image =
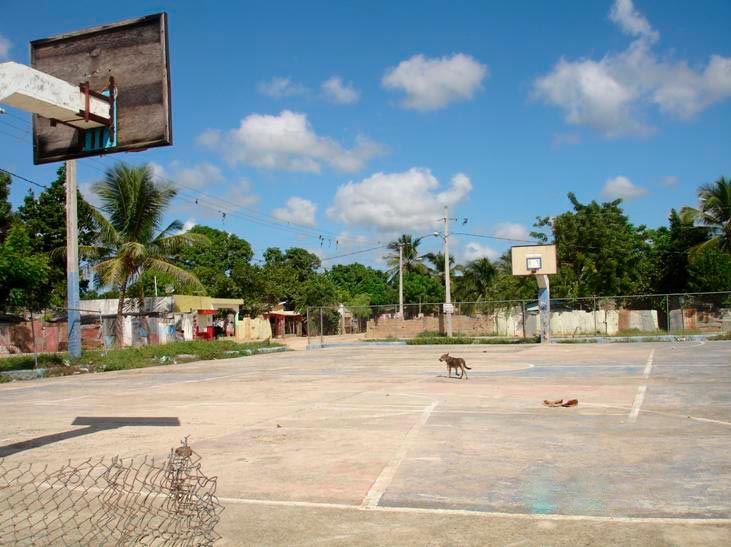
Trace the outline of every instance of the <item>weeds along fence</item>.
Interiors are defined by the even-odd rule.
[[[90,459],[77,464],[69,463],[54,469],[39,464],[0,460],[0,544],[42,546],[76,545],[146,545],[187,546],[212,545],[220,536],[215,532],[223,509],[216,496],[216,478],[208,477],[201,472],[200,457],[185,443],[170,452],[166,461],[112,459],[108,461]]]
[[[551,300],[550,324],[553,337],[614,336],[713,334],[731,332],[731,291],[724,292],[611,296],[607,297],[558,298]],[[443,303],[404,304],[402,315],[398,305],[308,307],[306,322],[308,336],[311,340],[325,337],[354,338],[380,340],[436,336],[444,336],[446,332],[446,320]],[[455,336],[481,337],[533,338],[539,334],[540,312],[537,300],[505,300],[501,301],[453,302],[452,329]]]

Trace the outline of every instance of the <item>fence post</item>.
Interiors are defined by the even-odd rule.
[[[307,340],[307,344],[309,348],[310,342],[310,330],[311,326],[310,321],[310,308],[308,305],[306,312],[306,322]]]
[[[595,336],[598,334],[597,325],[597,301],[596,296],[593,296],[593,311],[594,327],[594,331],[593,335]]]
[[[680,303],[681,321],[681,333],[684,337],[684,307],[685,297],[681,295],[680,299]]]
[[[324,347],[323,323],[323,309],[324,308],[320,307],[320,337],[321,347]]]
[[[666,334],[670,334],[670,323],[669,302],[669,296],[667,293],[665,296],[666,318]]]
[[[521,307],[522,327],[522,336],[524,340],[526,337],[526,327],[525,323],[526,319],[525,314],[525,301],[521,301]]]
[[[34,360],[34,368],[38,369],[38,356],[36,344],[36,337],[34,323],[34,319],[32,309],[29,309],[31,324],[32,340],[33,344]]]

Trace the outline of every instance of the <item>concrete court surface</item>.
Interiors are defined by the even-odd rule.
[[[0,454],[11,460],[54,464],[96,456],[164,456],[184,435],[203,459],[203,471],[218,476],[218,494],[226,508],[220,528],[225,545],[731,545],[731,342],[615,344],[356,347],[294,352],[0,385]],[[71,425],[77,417],[177,418],[181,425],[136,425],[98,429]],[[471,369],[467,380],[448,378],[438,355],[446,351],[465,358]],[[577,408],[546,408],[543,398],[579,398]]]

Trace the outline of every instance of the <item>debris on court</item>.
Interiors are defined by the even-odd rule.
[[[556,400],[544,400],[543,403],[545,406],[552,407],[573,407],[578,405],[578,399],[560,399]]]

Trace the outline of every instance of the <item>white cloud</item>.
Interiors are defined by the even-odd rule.
[[[303,226],[316,226],[315,214],[318,207],[312,201],[294,196],[288,199],[284,208],[277,208],[272,211],[272,215],[279,220]]]
[[[647,194],[647,189],[636,185],[629,179],[624,176],[618,176],[607,180],[603,188],[602,193],[603,196],[610,199],[616,199],[620,198],[625,200],[629,200],[641,197]]]
[[[148,166],[152,173],[152,177],[154,182],[159,183],[165,181],[167,177],[165,168],[161,165],[155,162],[149,162]]]
[[[257,87],[258,91],[263,94],[275,98],[289,97],[304,94],[308,92],[308,88],[300,84],[294,82],[288,78],[280,77],[274,77],[269,82],[258,82]]]
[[[402,103],[404,107],[423,111],[440,109],[451,102],[471,99],[481,87],[482,81],[488,76],[488,68],[469,55],[458,53],[450,57],[428,58],[420,54],[403,61],[396,67],[388,70],[381,83],[385,88],[404,91],[406,95]]]
[[[454,176],[449,187],[439,192],[439,182],[428,169],[413,168],[407,171],[398,173],[377,173],[359,182],[350,182],[338,188],[332,203],[326,212],[330,219],[350,225],[356,225],[384,231],[409,230],[427,230],[437,223],[442,214],[443,205],[452,206],[464,200],[473,188],[468,177],[461,173]]]
[[[611,138],[627,135],[648,135],[654,130],[646,121],[648,107],[655,106],[662,112],[681,118],[690,118],[714,103],[731,96],[731,59],[712,54],[707,66],[701,70],[690,68],[685,60],[676,61],[659,59],[652,50],[653,44],[659,39],[659,35],[644,17],[635,10],[631,0],[616,0],[610,14],[610,19],[620,25],[624,32],[636,37],[626,50],[616,54],[609,53],[599,60],[583,59],[574,61],[561,58],[551,71],[534,82],[534,96],[563,110],[567,123],[592,127]]]
[[[195,219],[193,218],[189,218],[184,222],[182,227],[180,231],[180,233],[185,233],[189,231],[197,224]]]
[[[634,36],[644,37],[655,42],[659,37],[659,33],[652,28],[646,18],[634,9],[632,0],[616,0],[610,11],[609,19],[619,24],[625,33]]]
[[[176,171],[174,178],[174,182],[178,183],[182,186],[196,188],[207,187],[212,184],[221,182],[225,179],[219,167],[206,162],[204,162],[195,166],[187,168],[183,168]]]
[[[8,58],[11,46],[11,42],[6,38],[0,34],[0,61]]]
[[[211,148],[216,146],[220,143],[221,135],[220,130],[214,129],[207,129],[196,138],[196,142],[198,145]]]
[[[493,236],[517,241],[521,240],[525,241],[530,239],[529,230],[521,224],[513,223],[498,223],[493,230]]]
[[[678,176],[666,176],[661,179],[660,184],[667,187],[674,187],[677,185],[678,181]]]
[[[496,259],[499,255],[498,251],[489,247],[476,242],[470,242],[466,244],[463,253],[463,257],[464,261],[469,262],[482,258],[487,258],[492,260]]]
[[[250,208],[256,205],[260,202],[260,196],[254,193],[252,184],[247,179],[241,179],[238,183],[228,186],[224,195],[218,200],[223,203],[222,210],[229,212],[234,212],[244,208]]]
[[[351,104],[357,102],[359,99],[360,94],[355,88],[352,83],[344,83],[340,77],[334,76],[321,84],[321,87],[325,95],[331,100],[337,103],[344,104]]]
[[[383,147],[379,144],[359,135],[353,148],[346,149],[333,139],[317,135],[312,128],[305,114],[284,110],[278,115],[252,114],[241,120],[239,128],[229,131],[222,151],[232,163],[239,162],[264,169],[320,173],[323,163],[336,170],[344,172],[356,172],[362,169],[371,158],[383,152]]]

